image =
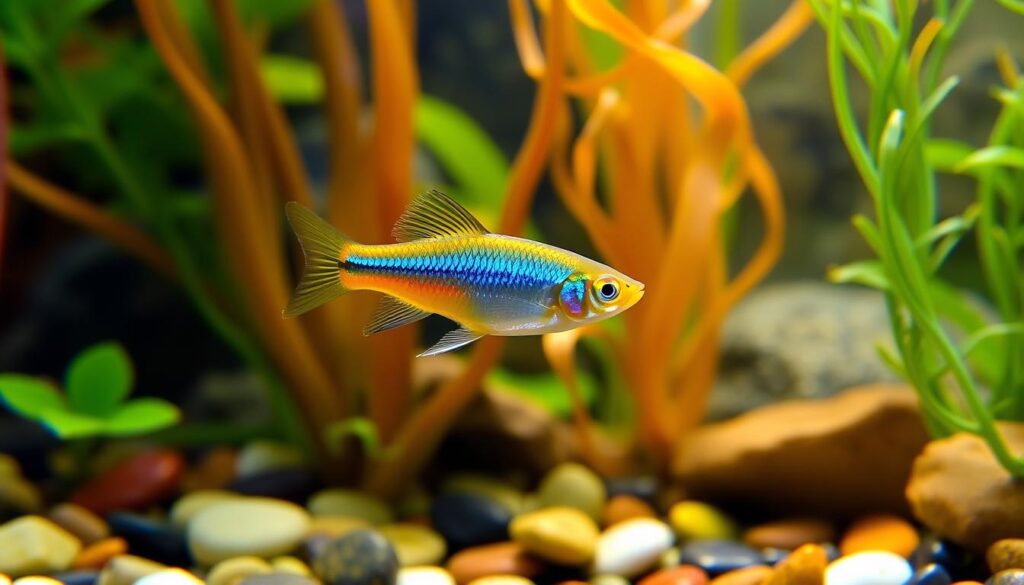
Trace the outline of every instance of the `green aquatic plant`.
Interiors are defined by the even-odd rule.
[[[1003,106],[987,147],[976,149],[957,141],[932,137],[931,122],[940,105],[958,83],[955,77],[940,80],[944,60],[957,31],[972,7],[971,0],[929,2],[932,13],[920,30],[915,29],[921,6],[912,0],[832,2],[810,0],[828,37],[828,71],[839,130],[874,205],[874,220],[858,215],[853,222],[878,258],[837,268],[831,272],[832,280],[865,284],[883,290],[888,307],[896,353],[882,350],[883,358],[916,388],[927,427],[936,438],[966,431],[983,437],[1000,463],[1016,476],[1024,478],[1024,458],[1010,452],[995,423],[1000,420],[1024,420],[1024,141],[1024,88],[1012,62],[1004,55],[999,61],[1007,87],[995,91]],[[982,310],[969,291],[957,289],[945,276],[942,269],[958,245],[972,232],[976,238],[978,258],[994,311]],[[978,183],[975,199],[958,215],[939,217],[941,192],[936,174],[945,171],[972,176]],[[851,101],[846,64],[861,75],[871,96],[867,116],[859,121]]]
[[[85,349],[71,361],[65,376],[63,394],[50,380],[19,374],[0,374],[0,403],[19,416],[40,423],[60,439],[80,439],[98,437],[124,437],[149,434],[179,423],[180,413],[175,406],[161,399],[153,398],[128,399],[134,383],[134,373],[131,361],[124,349],[116,343],[102,343]]]

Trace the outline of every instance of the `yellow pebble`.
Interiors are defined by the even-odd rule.
[[[839,548],[844,557],[858,552],[871,551],[887,551],[908,558],[917,547],[920,539],[916,530],[908,521],[896,516],[884,515],[876,515],[862,518],[851,525],[842,539]]]
[[[593,559],[599,536],[598,527],[592,518],[578,509],[563,506],[547,508],[517,516],[512,522],[509,529],[512,539],[520,544],[527,551],[539,557],[558,564],[576,566],[587,564]]]
[[[270,564],[274,572],[293,574],[303,576],[311,576],[311,571],[307,564],[295,557],[289,556],[283,556],[273,559]]]
[[[411,567],[401,568],[398,572],[396,585],[456,585],[456,581],[450,572],[440,567],[424,566],[420,567]]]
[[[207,576],[207,585],[234,585],[243,579],[250,576],[264,574],[272,572],[272,566],[261,558],[250,556],[243,556],[225,560],[214,565]]]
[[[9,577],[3,574],[0,574],[0,585],[11,585],[11,581]]]
[[[467,585],[534,585],[533,581],[520,576],[510,575],[493,575],[495,576],[482,577],[472,581]]]
[[[60,581],[49,577],[41,576],[30,576],[20,578],[15,581],[13,585],[63,585]],[[1,579],[0,583],[4,582]]]
[[[730,540],[735,539],[737,531],[736,526],[730,518],[717,509],[705,503],[694,501],[682,501],[672,506],[669,512],[670,523],[680,540],[701,539],[719,539]]]

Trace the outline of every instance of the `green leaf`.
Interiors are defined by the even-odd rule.
[[[264,0],[236,0],[239,13],[246,22],[264,24],[268,25],[274,28],[287,26],[295,22],[302,17],[312,4],[313,0],[268,1]]]
[[[97,436],[102,431],[104,424],[102,420],[93,416],[73,412],[62,407],[48,410],[42,413],[38,420],[43,424],[56,436],[64,440],[92,437]]]
[[[951,173],[956,172],[956,167],[975,151],[969,144],[957,140],[949,139],[930,139],[925,146],[925,157],[926,163],[940,171]]]
[[[962,172],[995,166],[1006,166],[1024,170],[1024,149],[1002,145],[998,145],[979,149],[956,166],[956,172]]]
[[[70,408],[76,412],[101,417],[110,416],[130,393],[133,383],[134,374],[130,360],[122,346],[115,343],[102,343],[88,349],[76,356],[69,367],[65,384]]]
[[[890,286],[882,263],[877,260],[856,262],[833,268],[828,273],[829,280],[838,283],[854,283],[881,290],[888,290]]]
[[[573,410],[569,394],[559,378],[552,373],[538,374],[518,374],[502,369],[495,369],[486,376],[487,384],[501,391],[516,395],[539,405],[557,417],[564,418],[569,416]],[[592,404],[597,391],[597,384],[593,377],[580,370],[577,374],[577,384],[584,402],[588,406]]]
[[[380,439],[375,423],[366,417],[352,417],[330,425],[324,432],[325,441],[329,449],[337,451],[346,437],[353,436],[359,440],[367,456],[375,460],[386,459],[394,454],[391,450],[383,450]]]
[[[324,83],[321,70],[316,64],[309,60],[283,55],[265,55],[261,61],[260,65],[262,77],[272,95],[282,102],[288,104],[312,104],[319,103],[324,98]]]
[[[10,410],[22,417],[36,421],[43,412],[53,409],[65,408],[65,401],[63,395],[51,384],[43,379],[19,374],[1,374],[0,379],[0,402]]]
[[[1002,6],[1019,14],[1024,15],[1024,1],[1020,0],[997,0]]]
[[[129,401],[121,406],[108,418],[103,423],[103,434],[114,436],[128,436],[145,434],[169,427],[180,421],[181,415],[179,410],[169,402],[154,398],[142,398]]]
[[[469,196],[471,202],[499,205],[505,186],[509,166],[501,151],[481,128],[468,116],[457,108],[439,99],[423,95],[418,100],[416,114],[416,132],[419,139],[431,152],[462,193]]]

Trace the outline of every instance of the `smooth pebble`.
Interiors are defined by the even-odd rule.
[[[17,475],[0,475],[0,513],[9,517],[37,513],[41,510],[43,503],[43,498],[36,486],[30,482]]]
[[[128,553],[128,545],[127,541],[119,537],[111,537],[106,539],[96,542],[85,547],[78,553],[72,564],[71,568],[75,570],[102,569],[112,558]]]
[[[222,561],[213,566],[205,578],[208,585],[234,585],[239,581],[246,577],[268,573],[272,571],[271,565],[264,559],[252,556],[241,556]]]
[[[275,573],[285,573],[303,576],[311,576],[312,572],[309,566],[297,557],[289,556],[281,556],[272,559],[270,564],[272,569]]]
[[[394,546],[401,566],[406,567],[424,565],[438,565],[444,558],[447,551],[447,546],[440,534],[428,527],[410,523],[398,523],[381,526],[376,529]]]
[[[566,507],[550,507],[516,517],[511,524],[509,529],[512,539],[522,545],[525,550],[543,559],[556,564],[572,566],[581,566],[590,562],[594,556],[599,536],[599,530],[593,519],[578,509]]]
[[[505,506],[513,514],[518,514],[524,511],[525,497],[521,492],[510,486],[508,482],[489,476],[465,473],[467,474],[457,474],[447,478],[441,486],[441,493],[470,493],[479,495]]]
[[[683,501],[675,504],[669,509],[669,521],[673,529],[681,540],[709,539],[722,540],[730,540],[735,538],[737,531],[735,524],[729,517],[716,508],[706,503],[695,501]]]
[[[0,526],[0,572],[13,577],[51,573],[67,569],[71,564],[81,549],[81,542],[72,535],[49,520],[35,515],[18,518]]]
[[[864,551],[888,551],[908,559],[913,554],[919,543],[919,536],[916,530],[909,522],[897,516],[883,515],[875,515],[862,518],[854,522],[848,529],[840,542],[840,551],[845,556]]]
[[[641,499],[647,503],[652,504],[656,501],[659,491],[660,482],[655,476],[636,476],[634,477],[627,477],[613,478],[606,480],[606,487],[607,497],[612,498],[622,495],[626,495]]]
[[[652,518],[657,516],[651,505],[642,499],[628,494],[624,494],[615,496],[608,500],[602,513],[602,525],[608,527],[624,521],[636,518]]]
[[[135,581],[134,585],[204,585],[204,582],[185,570],[178,568],[172,568],[159,571]]]
[[[537,494],[540,507],[566,506],[579,509],[590,516],[596,522],[600,522],[603,509],[607,500],[607,491],[604,483],[591,469],[579,464],[570,462],[561,464],[549,471],[541,482]]]
[[[833,541],[835,537],[835,531],[831,523],[823,520],[812,518],[795,518],[776,521],[758,525],[750,528],[743,533],[743,540],[747,545],[758,549],[775,548],[787,550],[794,550],[804,544],[819,544]]]
[[[140,557],[132,555],[122,555],[110,560],[100,574],[97,585],[130,585],[147,576],[158,573],[167,569],[165,565]]]
[[[131,553],[172,566],[187,566],[191,564],[192,558],[183,529],[151,517],[129,512],[116,512],[109,515],[107,519],[113,534],[127,540]]]
[[[828,565],[825,575],[825,585],[905,585],[914,574],[910,564],[902,557],[894,553],[886,551],[867,551],[844,556]]]
[[[332,538],[336,538],[360,529],[371,528],[371,525],[366,521],[362,519],[326,516],[311,518],[307,532],[307,536],[323,535]]]
[[[100,571],[70,571],[57,573],[52,576],[64,585],[95,585],[98,583]]]
[[[168,516],[171,524],[182,528],[186,527],[190,520],[199,512],[214,503],[234,498],[240,498],[239,494],[223,490],[198,490],[186,494],[177,500],[171,508]]]
[[[660,570],[640,580],[637,585],[705,585],[708,581],[708,575],[701,568],[690,565],[683,565],[673,568]]]
[[[321,585],[319,580],[308,576],[298,575],[290,573],[274,572],[264,574],[249,576],[237,582],[237,585]]]
[[[143,509],[156,504],[173,494],[185,468],[185,460],[181,454],[172,450],[159,450],[145,452],[123,460],[91,480],[74,493],[70,501],[103,516],[115,510],[128,510]]]
[[[14,585],[63,585],[61,582],[50,577],[42,576],[30,576],[20,578],[14,581]]]
[[[531,578],[541,573],[545,567],[538,559],[526,553],[518,543],[506,542],[469,548],[455,554],[447,562],[446,567],[459,585],[464,585],[477,578],[497,574],[511,574]]]
[[[305,502],[315,490],[318,483],[317,479],[311,471],[304,469],[279,469],[267,471],[236,479],[226,489],[245,495],[284,500],[295,503]]]
[[[455,585],[455,578],[447,571],[439,567],[423,566],[417,567],[408,567],[400,569],[397,576],[397,585]]]
[[[680,558],[680,563],[698,565],[712,576],[716,576],[733,570],[759,564],[763,564],[763,560],[759,552],[739,542],[727,540],[706,539],[688,541],[681,549]]]
[[[393,521],[393,515],[389,507],[382,501],[370,495],[355,490],[335,489],[328,489],[316,493],[309,500],[307,508],[313,517],[331,516],[361,519],[371,524],[385,524]]]
[[[993,574],[1009,569],[1024,569],[1024,539],[1002,539],[990,545],[986,553],[986,558],[989,568]]]
[[[630,585],[630,580],[618,575],[594,575],[589,581],[590,585]]]
[[[399,567],[398,555],[386,538],[378,532],[364,529],[355,531],[334,540],[324,547],[312,561],[313,572],[327,585],[394,585]]]
[[[248,556],[271,557],[289,553],[299,545],[309,529],[309,518],[305,510],[298,506],[284,501],[256,497],[241,499],[232,499],[215,503],[199,512],[188,525],[188,544],[196,561],[206,566],[237,556]]]
[[[951,585],[952,579],[946,569],[940,565],[933,563],[920,568],[916,571],[908,585]]]
[[[72,503],[62,503],[52,508],[49,512],[48,517],[51,521],[60,526],[75,536],[84,544],[89,545],[109,537],[111,533],[109,525],[100,517],[88,509]]]
[[[733,570],[718,576],[711,580],[711,585],[759,585],[765,582],[774,572],[773,568],[763,565],[756,565],[754,566]]]
[[[431,511],[431,518],[434,529],[441,534],[452,549],[457,550],[468,547],[508,540],[508,527],[512,517],[510,511],[499,503],[474,493],[451,492],[441,494],[435,499]]]
[[[662,554],[672,546],[674,539],[672,528],[657,519],[639,518],[620,523],[606,530],[599,538],[593,563],[593,574],[612,574],[632,578],[644,572],[656,563]]]
[[[534,585],[533,581],[516,575],[493,575],[491,576],[482,577],[471,581],[469,585]]]
[[[997,573],[988,579],[985,583],[985,585],[1024,585],[1024,570],[1020,569],[1008,569]]]
[[[776,565],[771,576],[766,579],[762,585],[821,585],[824,581],[825,571],[828,564],[828,557],[826,551],[818,544],[805,544],[794,551]]]

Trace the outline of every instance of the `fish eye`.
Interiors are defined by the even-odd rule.
[[[619,294],[619,287],[614,281],[604,281],[603,283],[599,283],[597,290],[599,299],[603,302],[610,302],[617,298]]]

